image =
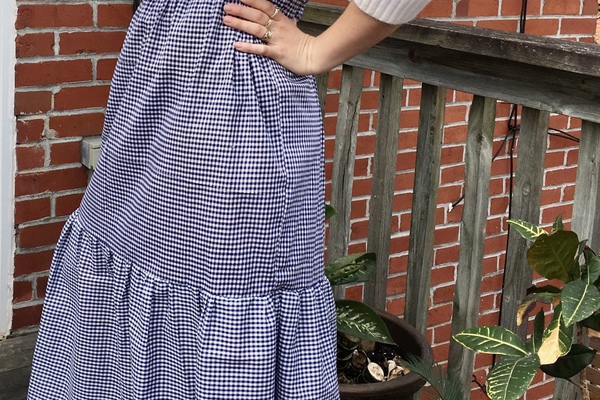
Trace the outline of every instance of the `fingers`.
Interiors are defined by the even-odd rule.
[[[260,25],[266,25],[270,19],[269,16],[260,10],[253,8],[245,6],[233,4],[228,4],[224,6],[224,9],[228,15],[254,22]]]
[[[267,31],[266,27],[260,24],[243,19],[235,18],[232,16],[225,16],[223,20],[224,24],[228,26],[239,30],[247,33],[258,38],[263,38]]]
[[[255,9],[262,11],[267,17],[272,18],[276,21],[280,21],[281,14],[277,11],[277,9],[271,2],[264,0],[239,0],[244,4]]]

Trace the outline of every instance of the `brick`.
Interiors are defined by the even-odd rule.
[[[32,28],[69,27],[93,26],[93,12],[92,7],[88,4],[77,4],[73,5],[61,4],[23,4],[18,7],[16,26],[17,29]]]
[[[21,303],[32,300],[33,296],[33,290],[31,281],[14,281],[13,292],[13,304]]]
[[[439,287],[434,289],[433,296],[433,303],[436,304],[452,302],[454,298],[454,289],[455,289],[454,285],[450,285],[446,286]]]
[[[43,299],[45,296],[48,280],[48,276],[42,276],[37,278],[36,283],[36,298],[39,299]]]
[[[591,34],[595,32],[596,24],[597,23],[596,18],[563,18],[561,23],[560,34]]]
[[[558,34],[558,27],[559,25],[558,20],[545,18],[546,19],[531,19],[527,21],[525,33],[535,35],[546,36],[550,36]]]
[[[17,170],[20,171],[36,168],[43,167],[45,162],[45,151],[44,147],[40,146],[25,146],[20,145],[16,149]]]
[[[591,15],[596,16],[598,13],[598,4],[597,0],[583,0],[583,15]]]
[[[44,250],[42,251],[27,253],[21,253],[15,254],[14,262],[15,264],[15,277],[17,277],[34,273],[49,270],[54,251],[52,250]]]
[[[47,33],[37,33],[18,35],[16,41],[16,57],[20,59],[25,58],[41,56],[50,56],[54,55],[54,40],[55,38],[54,33],[49,32]]]
[[[98,13],[98,27],[127,27],[129,24],[133,15],[133,8],[131,4],[99,4],[97,9]]]
[[[85,167],[80,167],[76,168],[71,168],[51,170],[41,172],[23,173],[18,173],[15,178],[15,197],[48,192],[54,192],[64,190],[80,189],[87,185],[87,171]]]
[[[429,308],[428,315],[428,325],[433,326],[448,322],[450,321],[452,314],[452,304],[447,304]]]
[[[442,148],[441,153],[441,159],[444,164],[453,164],[462,163],[464,160],[465,147],[462,145],[456,145],[454,146],[446,146]]]
[[[51,245],[57,242],[65,222],[63,220],[58,222],[43,223],[22,228],[19,229],[18,234],[18,244],[21,248],[25,249]]]
[[[417,17],[422,18],[448,17],[451,17],[452,12],[452,2],[447,0],[432,0],[420,13]]]
[[[575,182],[576,176],[577,168],[574,167],[570,168],[565,168],[558,170],[546,171],[545,176],[545,186],[551,186],[562,185],[560,184]]]
[[[355,222],[351,225],[351,229],[350,240],[358,240],[367,237],[368,229],[368,224],[369,226],[368,220],[364,221],[361,221]]]
[[[496,237],[489,237],[485,239],[484,254],[491,254],[505,251],[506,245],[507,240],[505,236],[498,236]]]
[[[459,226],[443,226],[441,227],[436,227],[434,234],[434,245],[443,245],[458,242],[459,236]]]
[[[364,136],[358,136],[357,138],[356,151],[356,155],[369,155],[374,153],[376,139],[375,135],[366,135]]]
[[[42,307],[43,305],[39,304],[28,307],[18,308],[13,308],[13,316],[12,329],[13,331],[27,327],[38,325],[41,317]]]
[[[399,297],[401,298],[398,298],[387,300],[386,304],[386,308],[387,312],[397,316],[401,316],[404,314],[405,304],[405,298],[403,297]]]
[[[75,82],[88,81],[92,80],[92,65],[91,60],[83,59],[81,60],[71,60],[49,61],[34,63],[18,63],[15,68],[16,84],[17,87],[50,85],[55,84],[60,84],[68,82]]]
[[[471,17],[494,16],[499,16],[499,0],[462,0],[457,4],[456,9],[456,15],[459,17]]]
[[[465,164],[460,164],[462,165],[458,165],[447,167],[443,167],[441,170],[441,183],[445,185],[451,183],[463,182],[465,178]]]
[[[458,262],[460,246],[456,245],[454,246],[441,248],[434,250],[434,261],[435,265],[445,264],[454,262]],[[442,283],[447,283],[445,282],[439,282]]]
[[[509,199],[506,195],[502,197],[495,197],[490,199],[490,215],[495,215],[507,213],[509,204]]]
[[[438,204],[442,204],[453,203],[460,199],[462,192],[462,185],[454,185],[452,186],[446,186],[438,188]]]
[[[440,344],[449,342],[451,338],[451,324],[446,324],[434,328],[433,331],[433,343],[436,344]]]
[[[24,143],[37,142],[41,140],[43,136],[44,130],[44,119],[35,119],[33,120],[17,120],[16,126],[17,128],[17,143],[20,144]]]
[[[363,286],[361,285],[357,285],[355,286],[347,287],[345,290],[345,299],[353,300],[358,301],[362,301],[363,299]]]
[[[75,163],[80,163],[81,158],[80,147],[80,141],[71,141],[69,142],[59,142],[55,143],[51,142],[50,147],[50,165],[55,165]]]
[[[102,85],[98,86],[90,86],[61,88],[61,90],[54,95],[54,110],[70,110],[102,107],[106,107],[110,89],[110,85]]]
[[[117,62],[117,58],[105,58],[97,61],[97,66],[96,70],[97,74],[97,79],[102,80],[111,81]]]
[[[87,136],[101,135],[104,121],[104,113],[85,113],[87,114],[66,115],[50,117],[50,129],[57,131],[57,137],[66,138],[64,137]]]
[[[578,15],[580,8],[580,0],[545,0],[543,6],[543,14],[546,15],[570,15],[568,14]]]
[[[15,92],[15,115],[37,114],[49,111],[52,107],[52,92],[48,91],[36,91],[18,92]]]
[[[446,267],[433,268],[431,275],[431,285],[434,286],[454,282],[455,278],[455,274],[456,268],[455,266],[444,266]]]
[[[521,12],[522,6],[522,0],[503,0],[501,8],[501,16],[519,16]],[[540,0],[528,0],[527,5],[527,16],[535,15],[539,14],[540,6]]]
[[[484,28],[504,31],[513,32],[518,32],[518,19],[511,20],[505,19],[503,20],[489,20],[477,21],[476,26],[480,28]]]
[[[60,43],[59,54],[76,54],[89,53],[93,54],[114,53],[118,53],[122,46],[125,36],[125,32],[120,32],[109,31],[107,32],[80,32],[64,33],[60,34]]]
[[[51,208],[50,197],[43,197],[29,200],[17,200],[15,203],[15,224],[19,224],[30,221],[46,218],[50,216]]]
[[[388,277],[387,282],[387,293],[386,291],[387,296],[391,296],[400,294],[404,294],[406,291],[406,275],[400,275],[402,276]]]

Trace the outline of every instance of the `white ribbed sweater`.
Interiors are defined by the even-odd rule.
[[[395,25],[398,25],[409,21],[416,17],[419,12],[428,4],[430,0],[353,0],[359,9],[371,16],[383,22]]]

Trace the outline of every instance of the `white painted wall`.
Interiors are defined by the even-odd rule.
[[[4,338],[10,331],[12,316],[12,301],[15,241],[14,232],[14,187],[16,132],[14,113],[14,69],[16,61],[15,54],[15,43],[16,33],[15,26],[17,5],[15,0],[0,0],[0,340]]]

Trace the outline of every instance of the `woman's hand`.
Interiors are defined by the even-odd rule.
[[[291,20],[277,10],[273,4],[266,0],[240,0],[244,5],[227,4],[224,9],[227,14],[224,18],[224,24],[247,33],[263,40],[264,44],[254,44],[243,42],[237,42],[233,45],[237,50],[270,57],[291,71],[301,75],[315,74],[328,71],[374,45],[393,32],[397,27],[377,20],[359,9],[354,2],[350,3],[339,19],[324,32],[317,37],[307,35],[298,29],[295,21]]]
[[[239,0],[246,5],[228,4],[223,8],[227,14],[224,18],[224,24],[247,33],[263,40],[264,44],[259,44],[243,42],[235,42],[234,47],[240,51],[265,56],[273,59],[286,68],[297,74],[304,75],[314,74],[322,71],[312,58],[314,37],[304,33],[297,28],[296,21],[290,19],[281,12],[270,2],[266,0]]]

